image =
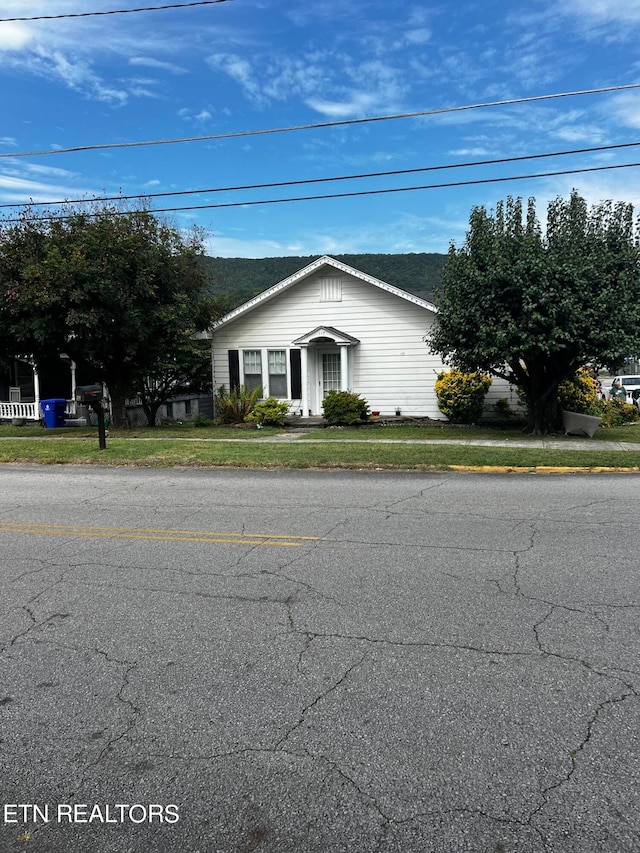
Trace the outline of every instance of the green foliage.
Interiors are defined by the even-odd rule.
[[[331,425],[351,425],[367,420],[369,413],[368,402],[357,394],[352,392],[331,390],[328,393],[323,402],[323,416]]]
[[[229,390],[222,384],[214,396],[215,424],[237,424],[246,422],[249,418],[262,394],[262,387],[250,390],[245,385]]]
[[[290,406],[288,402],[284,401],[280,401],[271,396],[256,405],[253,410],[248,416],[248,420],[256,423],[260,426],[284,426],[286,415],[288,414]]]
[[[215,422],[201,413],[199,413],[193,418],[192,423],[195,428],[207,428],[211,427]]]
[[[501,417],[508,418],[515,416],[516,412],[512,408],[508,399],[509,398],[504,397],[497,400],[494,404],[494,409],[497,415]]]
[[[556,428],[558,386],[588,360],[609,366],[621,361],[627,353],[637,351],[640,325],[640,243],[631,205],[607,201],[589,210],[584,199],[574,191],[568,200],[557,198],[548,205],[546,229],[541,228],[532,198],[524,212],[521,199],[509,198],[490,213],[483,207],[473,208],[465,244],[459,249],[451,247],[443,277],[443,287],[438,299],[438,324],[428,339],[434,351],[463,371],[481,370],[504,378],[521,388],[528,408],[528,432],[543,433]]]
[[[211,392],[211,354],[209,341],[196,340],[182,332],[165,340],[166,349],[145,375],[140,378],[138,388],[138,395],[149,426],[155,426],[157,413],[161,405],[173,397],[188,394]]]
[[[559,389],[559,401],[561,408],[571,411],[598,416],[602,419],[602,427],[615,427],[640,421],[640,412],[636,406],[617,399],[605,401],[599,398],[594,380],[590,372],[585,368],[580,368],[572,378],[560,384]]]
[[[0,352],[32,353],[39,364],[46,364],[54,353],[66,352],[78,365],[109,386],[116,424],[123,423],[125,398],[144,391],[143,378],[154,373],[157,385],[172,351],[186,350],[193,333],[207,328],[217,312],[202,264],[203,246],[197,231],[189,237],[142,209],[127,210],[117,207],[97,204],[89,210],[67,205],[57,211],[46,211],[55,219],[40,218],[36,212],[25,208],[18,223],[0,225]]]
[[[587,368],[582,367],[578,369],[574,375],[561,383],[558,388],[558,398],[561,409],[579,413],[592,414],[598,400],[598,395],[596,385],[592,375]]]
[[[484,374],[475,372],[467,373],[454,368],[448,371],[443,371],[438,375],[435,386],[439,409],[454,424],[469,424],[476,423],[482,415],[485,396],[491,385],[492,381],[490,377]]]
[[[640,412],[636,406],[622,401],[614,399],[608,401],[600,400],[596,400],[595,404],[589,413],[601,417],[602,421],[601,426],[606,427],[614,427],[621,426],[625,424],[634,423],[640,420]]]

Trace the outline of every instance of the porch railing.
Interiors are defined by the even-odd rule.
[[[37,402],[10,402],[2,401],[0,404],[0,419],[17,419],[39,421],[41,416]]]

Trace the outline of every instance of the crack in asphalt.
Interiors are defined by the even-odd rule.
[[[351,673],[362,665],[367,656],[366,651],[360,659],[348,667],[342,675],[331,686],[321,693],[311,702],[303,708],[296,723],[292,725],[289,729],[274,745],[275,751],[284,743],[304,724],[306,716],[310,711],[324,699],[339,688],[348,678]]]
[[[631,685],[627,684],[628,690],[616,697],[612,697],[599,703],[591,717],[586,724],[586,733],[580,744],[569,752],[570,767],[566,775],[554,783],[541,790],[541,801],[537,807],[530,812],[526,823],[533,826],[533,821],[548,806],[552,793],[556,792],[570,781],[578,767],[578,757],[585,749],[591,740],[597,723],[602,712],[606,709],[616,704],[622,703],[631,698],[640,699],[640,694]]]
[[[116,701],[128,707],[129,719],[124,728],[117,734],[112,736],[103,747],[96,758],[85,766],[79,787],[83,785],[87,778],[89,769],[98,765],[107,753],[112,751],[113,747],[125,738],[135,727],[137,723],[137,717],[143,710],[131,700],[126,698],[123,694],[131,685],[130,675],[138,668],[138,661],[121,660],[110,656],[108,652],[95,648],[94,653],[103,657],[110,664],[115,664],[124,667],[121,684],[115,696]]]

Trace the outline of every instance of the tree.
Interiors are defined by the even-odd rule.
[[[567,201],[559,197],[548,205],[546,232],[542,231],[535,211],[535,200],[530,198],[525,218],[521,199],[502,201],[490,215],[483,206],[471,211],[469,231],[462,249],[450,248],[437,303],[439,310],[437,326],[427,339],[433,350],[464,371],[481,370],[505,379],[519,387],[527,404],[527,432],[538,434],[556,429],[558,385],[589,360],[607,366],[621,362],[626,354],[637,350],[640,336],[640,279],[638,233],[631,205],[606,201],[590,209],[575,190]]]
[[[211,355],[209,341],[194,340],[190,335],[181,334],[173,342],[166,341],[165,354],[150,371],[145,374],[138,392],[142,408],[147,419],[147,426],[155,427],[157,414],[160,406],[173,397],[184,394],[199,393],[212,390]]]
[[[146,376],[160,373],[166,361],[170,345],[185,353],[190,335],[208,327],[216,313],[214,301],[209,297],[207,276],[201,260],[204,254],[199,234],[194,232],[188,237],[144,210],[125,211],[105,205],[88,211],[67,207],[45,218],[24,210],[19,222],[6,225],[0,230],[0,296],[3,300],[0,321],[6,321],[0,340],[0,349],[32,353],[38,362],[48,358],[52,352],[65,352],[79,364],[89,366],[97,380],[107,383],[111,397],[114,425],[125,424],[125,400],[143,389]]]

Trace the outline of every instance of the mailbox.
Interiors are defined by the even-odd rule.
[[[93,384],[91,385],[77,386],[75,396],[75,402],[85,404],[98,403],[102,401],[104,396],[103,388],[102,384]]]

